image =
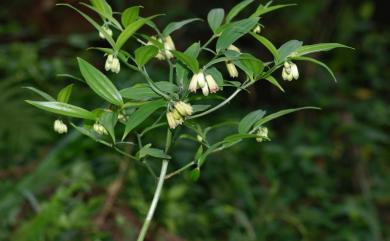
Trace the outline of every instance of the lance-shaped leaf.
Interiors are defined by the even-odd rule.
[[[237,65],[249,76],[253,79],[262,73],[264,69],[264,64],[263,62],[252,55],[247,53],[245,53],[240,55],[238,64]]]
[[[336,77],[331,69],[324,63],[320,61],[313,58],[307,57],[303,57],[303,56],[301,57],[294,57],[293,59],[295,60],[306,61],[314,63],[321,66],[327,70],[334,80],[336,83],[337,81]]]
[[[128,8],[122,13],[121,20],[122,23],[125,28],[131,24],[132,23],[136,21],[139,17],[139,12],[141,7],[139,6],[134,6],[129,8]]]
[[[252,30],[258,22],[260,18],[250,18],[231,23],[230,23],[228,27],[226,27],[217,41],[217,45],[216,46],[217,52],[228,47],[240,38]]]
[[[59,92],[57,97],[57,101],[65,103],[68,103],[73,89],[73,84],[71,84],[65,87]]]
[[[257,9],[255,13],[250,16],[253,17],[260,17],[260,16],[270,12],[273,11],[283,8],[292,6],[296,6],[298,4],[285,4],[281,5],[269,6],[269,4],[265,5],[260,5]]]
[[[164,29],[162,33],[164,36],[168,36],[169,35],[175,31],[192,22],[197,21],[202,21],[202,19],[198,18],[190,18],[192,19],[182,20],[184,21],[173,22],[167,25],[165,29]]]
[[[40,109],[45,110],[49,112],[61,115],[77,118],[93,120],[96,120],[97,116],[94,113],[77,106],[72,105],[65,103],[53,101],[44,102],[40,101],[29,101],[27,100],[26,102]]]
[[[197,59],[192,56],[182,52],[176,51],[171,51],[174,56],[181,62],[187,66],[193,73],[195,73],[199,72],[199,64],[197,60]]]
[[[167,103],[163,100],[156,100],[143,105],[129,117],[126,123],[125,131],[122,140],[124,140],[128,134],[143,122],[158,109],[164,107]]]
[[[83,5],[94,11],[99,14],[102,18],[103,20],[106,19],[112,23],[116,28],[122,31],[123,29],[121,25],[112,15],[112,10],[111,13],[109,12],[104,11],[100,10],[95,7],[89,5],[85,3],[80,3]]]
[[[238,126],[238,132],[241,134],[248,134],[254,124],[262,118],[263,118],[266,112],[262,110],[257,110],[255,111],[254,111],[245,116],[240,122]]]
[[[308,45],[302,46],[296,50],[297,55],[302,56],[302,55],[306,55],[312,53],[318,52],[327,51],[337,48],[345,48],[354,49],[350,47],[342,44],[336,43],[321,43],[319,44]]]
[[[154,57],[158,54],[159,50],[158,48],[152,45],[147,45],[141,47],[136,50],[135,51],[135,59],[138,66],[138,67],[142,67],[147,63]]]
[[[271,84],[275,86],[283,92],[285,92],[285,90],[283,88],[274,77],[270,75],[271,76],[266,77],[265,80],[266,80],[271,83]]]
[[[95,93],[107,101],[115,105],[122,106],[123,102],[122,98],[119,92],[113,83],[100,71],[86,61],[80,58],[78,58],[79,67],[82,75],[88,84]]]
[[[28,89],[34,92],[39,95],[45,99],[49,101],[56,101],[52,96],[47,93],[35,88],[36,87],[31,87],[27,86],[29,87],[24,87],[22,88]]]
[[[144,101],[149,100],[155,98],[159,98],[160,96],[152,90],[148,84],[138,84],[131,87],[123,89],[120,92],[123,97],[123,98],[140,101]],[[162,81],[160,82],[155,82],[156,87],[162,91],[166,93],[168,93],[172,94],[178,91],[178,87],[174,84],[167,81]]]
[[[250,4],[254,1],[252,0],[246,0],[241,2],[232,8],[229,12],[226,18],[226,23],[230,23],[233,18],[237,16],[240,12]]]
[[[287,57],[288,57],[299,48],[301,47],[303,43],[302,41],[295,40],[291,40],[285,43],[277,50],[279,55],[279,59],[274,63],[279,64],[285,61]]]
[[[282,110],[272,114],[268,115],[261,119],[257,122],[256,121],[255,128],[256,128],[270,121],[285,115],[302,110],[310,109],[315,110],[320,110],[320,108],[314,107],[303,107],[299,108]]]
[[[110,5],[104,0],[90,0],[91,4],[99,11],[105,14],[106,15],[110,15],[111,17],[113,13]]]
[[[109,133],[114,143],[115,143],[116,138],[115,137],[115,125],[117,124],[118,118],[118,114],[114,112],[108,111],[106,111],[100,116],[99,121]]]
[[[213,9],[208,13],[208,17],[207,17],[210,28],[213,30],[214,34],[216,31],[221,25],[224,19],[225,13],[224,9],[220,8],[216,8],[218,9]]]
[[[272,54],[274,58],[274,61],[277,62],[280,58],[278,51],[274,45],[266,38],[255,33],[251,32],[250,34],[266,47]]]
[[[119,35],[117,40],[115,44],[115,48],[118,52],[122,47],[126,42],[127,42],[130,37],[134,35],[134,33],[135,33],[150,20],[160,15],[156,15],[148,18],[143,18],[139,19],[132,23],[128,25],[120,35]]]

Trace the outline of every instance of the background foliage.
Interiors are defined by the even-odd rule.
[[[312,65],[300,64],[302,78],[292,84],[284,82],[285,95],[264,81],[255,85],[249,96],[241,95],[239,101],[222,109],[208,121],[215,122],[221,119],[234,119],[257,107],[271,112],[287,107],[310,105],[322,107],[322,112],[302,112],[278,120],[270,126],[272,142],[258,144],[249,140],[231,150],[211,157],[198,182],[193,183],[186,174],[167,183],[149,240],[363,240],[390,241],[390,141],[389,74],[387,70],[390,35],[384,3],[371,0],[299,0],[298,6],[270,14],[263,19],[265,36],[280,45],[287,38],[296,38],[306,43],[325,42],[342,42],[354,47],[356,51],[337,50],[323,55],[338,77],[339,83],[334,84],[325,71]],[[68,83],[69,79],[55,76],[59,73],[78,73],[75,55],[93,58],[97,53],[83,50],[91,43],[100,41],[89,25],[76,14],[61,8],[55,8],[55,0],[0,2],[0,160],[0,240],[133,240],[145,214],[153,192],[154,182],[145,169],[135,163],[125,159],[74,132],[59,137],[53,133],[51,116],[23,103],[24,99],[35,98],[21,86],[32,85],[54,94]],[[169,12],[169,16],[159,19],[161,25],[176,19],[192,17],[205,18],[209,9],[217,7],[230,8],[235,1],[208,1],[201,4],[197,1],[136,1],[112,0],[115,9],[123,9],[129,5],[143,4],[145,15]],[[209,34],[199,23],[174,34],[178,49],[184,49],[194,37],[204,42]],[[252,40],[244,39],[238,43],[244,49],[256,49],[259,56],[269,54]],[[91,103],[97,99],[79,88],[75,102]],[[124,70],[119,76],[124,84],[128,81],[137,82],[140,77]],[[179,148],[175,149],[180,165],[193,158]],[[163,71],[156,67],[154,75],[159,75]],[[180,144],[191,147],[191,141]],[[224,133],[213,133],[216,137]]]

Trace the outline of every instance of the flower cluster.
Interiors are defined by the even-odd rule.
[[[291,62],[292,61],[287,61],[284,63],[284,67],[282,73],[282,78],[285,80],[292,81],[293,79],[297,80],[299,77],[299,73],[297,65]]]
[[[208,74],[205,75],[203,71],[201,71],[198,73],[193,75],[189,87],[189,91],[195,93],[200,87],[204,96],[208,96],[210,92],[211,93],[216,93],[219,89],[219,87],[212,75]]]
[[[182,125],[185,117],[190,116],[193,114],[193,109],[191,105],[181,101],[174,103],[174,108],[170,110],[172,111],[167,112],[166,116],[167,118],[168,124],[171,129],[175,129],[178,125]]]
[[[104,25],[103,24],[102,29],[107,35],[111,36],[113,35],[113,31],[108,27]],[[101,39],[105,39],[105,34],[104,36],[103,32],[99,31],[99,36]]]
[[[102,135],[108,135],[108,133],[106,129],[105,130],[104,126],[97,122],[93,125],[93,129],[97,134]]]
[[[54,131],[60,134],[64,134],[67,133],[68,130],[67,125],[62,122],[62,120],[57,120],[59,119],[55,120],[54,125]]]
[[[263,142],[265,140],[270,140],[268,136],[268,128],[264,127],[260,127],[257,132],[256,134],[257,136],[256,141],[259,142]]]
[[[160,50],[156,56],[156,58],[160,60],[171,59],[174,57],[172,53],[171,52],[172,50],[176,50],[175,45],[171,37],[169,36],[165,37],[164,40],[164,41],[160,38],[157,39],[157,38],[153,36],[152,39],[153,39],[163,44],[164,48],[163,50]],[[151,45],[153,44],[150,40],[146,45]]]
[[[120,64],[119,59],[115,56],[111,54],[109,54],[106,61],[105,66],[105,70],[107,71],[111,71],[115,73],[119,73],[120,71]]]

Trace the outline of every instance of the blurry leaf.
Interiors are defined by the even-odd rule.
[[[99,135],[97,135],[97,133],[89,128],[90,129],[88,129],[84,127],[78,126],[72,123],[70,124],[79,132],[84,135],[89,137],[95,141],[103,144],[107,146],[111,146],[111,144],[103,140],[101,140]]]
[[[275,86],[283,92],[285,92],[283,88],[274,77],[270,75],[271,76],[266,77],[265,80],[266,80]]]
[[[113,39],[110,35],[106,34],[108,33],[102,29],[102,27],[91,18],[87,15],[76,8],[69,4],[56,4],[59,6],[65,6],[70,8],[76,11],[81,15],[92,25],[100,32],[104,35],[105,39],[109,42],[112,47],[115,47],[115,43]]]
[[[331,69],[324,63],[315,59],[308,57],[294,57],[293,59],[295,60],[306,61],[314,63],[321,66],[327,70],[330,74],[336,83],[337,81],[336,77]]]
[[[36,93],[45,99],[49,101],[56,101],[53,97],[48,94],[47,93],[35,88],[36,87],[21,87],[27,89],[28,89]]]
[[[255,38],[267,48],[272,54],[274,58],[274,61],[277,62],[280,58],[279,53],[275,46],[269,40],[264,37],[252,32],[251,31],[251,35]]]
[[[152,45],[147,45],[141,47],[136,50],[135,51],[135,58],[136,62],[139,67],[142,67],[147,63],[154,57],[158,54],[159,50],[158,48]]]
[[[312,109],[313,110],[320,110],[320,108],[314,107],[302,107],[300,108],[290,109],[282,110],[272,114],[266,116],[257,122],[256,121],[255,127],[258,127],[270,121],[285,115],[302,110]]]
[[[199,42],[195,42],[197,43],[194,43],[189,47],[187,49],[184,53],[195,58],[197,58],[200,52],[200,49],[201,47]]]
[[[72,92],[73,86],[73,84],[71,84],[65,87],[59,92],[57,97],[57,101],[65,103],[68,103]]]
[[[151,148],[151,144],[148,144],[141,148],[138,155],[140,159],[145,158],[143,157],[149,156],[162,159],[171,159],[171,156],[167,155],[164,151],[165,150],[155,148]]]
[[[188,54],[177,51],[171,51],[174,56],[181,62],[187,66],[193,73],[198,73],[199,71],[199,64],[197,60],[197,59],[192,56],[188,55]]]
[[[246,1],[242,1],[238,4],[233,7],[229,12],[226,18],[226,23],[230,23],[232,19],[236,16],[246,7],[254,1],[252,0],[244,0]]]
[[[279,54],[279,58],[276,63],[277,64],[283,63],[286,59],[288,57],[299,48],[301,47],[303,43],[302,41],[294,40],[290,40],[284,44],[277,50]]]
[[[268,13],[272,11],[278,10],[278,9],[287,7],[291,6],[295,6],[298,4],[286,4],[282,5],[277,5],[269,7],[269,6],[260,5],[257,9],[256,12],[250,17],[259,17],[264,14]]]
[[[139,12],[141,7],[139,6],[135,6],[133,7],[128,8],[122,13],[121,20],[122,24],[125,28],[131,24],[132,23],[136,21],[139,17]]]
[[[216,31],[221,25],[223,21],[225,13],[224,9],[220,8],[216,8],[218,9],[213,9],[208,13],[208,17],[207,17],[210,27],[213,31],[215,33]]]
[[[321,43],[319,44],[308,45],[302,46],[296,50],[297,54],[299,56],[317,52],[326,51],[328,51],[337,48],[345,48],[354,49],[350,47],[342,44],[336,43]]]
[[[161,97],[153,91],[148,84],[138,84],[128,88],[124,89],[120,91],[121,95],[123,96],[123,98],[142,101],[150,100],[151,99]],[[164,81],[160,82],[155,82],[156,87],[162,91],[166,93],[174,93],[178,91],[178,87],[174,84],[167,81]]]
[[[192,105],[193,109],[193,113],[201,112],[206,110],[211,106],[209,105]]]
[[[100,12],[104,13],[104,15],[108,15],[112,16],[113,13],[110,5],[104,0],[90,0],[91,4]]]
[[[101,72],[93,66],[86,61],[80,58],[78,58],[79,67],[82,74],[87,83],[95,93],[107,101],[115,105],[119,106],[123,106],[123,101],[121,96],[119,92],[112,82]]]
[[[165,29],[164,29],[162,33],[164,36],[168,36],[169,35],[173,32],[192,22],[197,21],[202,21],[202,19],[198,18],[191,18],[193,19],[189,19],[177,22],[173,22],[167,25]]]
[[[245,71],[247,75],[251,76],[252,79],[256,77],[262,73],[264,69],[264,65],[263,62],[252,55],[250,54],[245,53],[240,55],[240,61],[241,65],[237,65]]]
[[[262,110],[258,110],[254,111],[245,116],[240,122],[238,126],[238,131],[240,134],[244,134],[249,133],[249,132],[254,124],[259,120],[264,117],[264,116],[266,112]]]
[[[143,122],[151,115],[157,110],[160,108],[165,107],[166,103],[164,100],[156,100],[143,105],[129,117],[127,121],[125,131],[122,140],[124,140],[128,134]]]
[[[95,7],[89,5],[85,3],[79,3],[85,6],[99,14],[103,19],[106,19],[110,21],[117,29],[122,30],[122,26],[121,25],[112,15],[112,11],[108,12],[100,10]],[[108,4],[107,5],[110,7]],[[111,8],[110,9],[111,11]]]
[[[228,144],[233,143],[239,141],[243,139],[248,139],[257,138],[257,135],[255,134],[234,134],[224,138],[223,142],[224,144]]]
[[[134,33],[138,31],[141,27],[145,25],[145,23],[151,19],[155,18],[156,17],[160,15],[155,15],[148,18],[143,18],[139,19],[132,23],[127,26],[124,30],[118,37],[115,44],[115,48],[117,51],[121,49],[123,46]]]
[[[259,20],[259,18],[248,18],[250,19],[246,19],[232,23],[230,23],[228,27],[223,31],[221,35],[217,40],[216,49],[218,53],[220,50],[228,48],[228,47],[240,38],[252,30]]]
[[[100,117],[99,121],[109,133],[114,143],[115,143],[116,138],[115,137],[115,125],[117,124],[118,118],[118,114],[114,112],[110,111],[105,111]]]
[[[77,118],[95,120],[97,118],[95,114],[91,112],[77,106],[71,105],[66,103],[58,102],[47,102],[33,101],[29,101],[27,100],[26,102],[40,109],[41,109],[57,114]]]
[[[190,177],[193,182],[199,181],[198,180],[200,177],[200,168],[198,167],[194,169],[190,172]]]

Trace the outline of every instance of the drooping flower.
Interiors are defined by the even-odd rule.
[[[108,133],[106,129],[105,130],[104,126],[97,122],[93,125],[93,129],[97,134],[101,135],[105,134],[103,135],[108,135]]]
[[[106,61],[105,66],[105,70],[108,71],[112,71],[114,73],[119,73],[120,71],[120,63],[119,59],[115,56],[111,54],[109,54]]]
[[[282,77],[284,80],[293,81],[291,80],[295,79],[297,80],[299,77],[299,71],[297,65],[289,61],[287,61],[284,63],[284,67],[282,71]]]
[[[206,80],[208,87],[210,91],[210,93],[216,93],[219,89],[219,87],[212,75],[208,74],[207,76],[206,74]]]
[[[204,96],[208,96],[210,91],[209,92],[209,87],[207,83],[206,82],[202,88],[202,92]]]
[[[189,116],[193,114],[193,107],[189,104],[186,103],[182,101],[180,101],[175,104],[175,109],[183,116]]]
[[[226,61],[226,66],[229,74],[231,78],[237,78],[238,76],[238,71],[235,65],[230,61]]]
[[[189,91],[195,93],[198,88],[202,88],[204,87],[206,83],[204,74],[201,70],[201,72],[194,74],[190,82],[189,87]]]
[[[166,116],[168,124],[171,129],[175,129],[178,126],[183,124],[184,122],[185,117],[192,115],[193,111],[193,109],[191,105],[182,101],[179,101],[174,104],[172,109],[171,110],[167,112]]]
[[[256,26],[253,30],[253,33],[260,34],[261,30],[261,26],[259,24],[257,25]]]
[[[160,38],[155,38],[157,37],[153,36],[151,38],[163,44],[164,49],[159,51],[157,55],[155,57],[159,60],[161,60],[170,59],[174,57],[172,53],[171,52],[172,50],[176,50],[175,45],[171,37],[172,36],[169,36],[165,37],[164,41]],[[153,45],[152,41],[149,41],[145,44],[148,45]]]
[[[56,121],[55,119],[54,126],[54,131],[60,134],[68,133],[67,132],[68,130],[67,125],[62,122],[62,120],[57,119]]]
[[[260,127],[257,132],[256,134],[257,136],[256,141],[259,142],[263,142],[265,140],[270,140],[268,136],[268,128],[264,127]]]

